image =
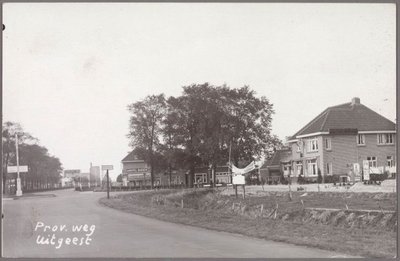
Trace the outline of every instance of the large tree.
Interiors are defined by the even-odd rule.
[[[154,96],[149,96],[144,100],[130,105],[129,109],[132,114],[130,123],[131,131],[129,135],[133,147],[141,148],[146,151],[144,158],[150,161],[152,167],[154,148],[165,157],[170,174],[173,168],[189,168],[189,185],[193,187],[195,167],[201,165],[213,166],[214,171],[217,166],[228,162],[229,152],[231,147],[231,159],[236,166],[242,166],[254,160],[259,160],[264,154],[269,154],[273,147],[279,146],[280,142],[276,136],[271,135],[271,126],[273,107],[267,98],[263,96],[259,97],[247,86],[232,89],[225,85],[221,86],[215,86],[206,83],[184,86],[182,94],[176,97],[170,97],[165,104],[164,95]]]
[[[131,114],[130,121],[130,131],[128,135],[131,141],[130,144],[133,148],[144,148],[146,152],[144,160],[150,163],[151,171],[151,188],[153,188],[154,182],[154,173],[155,169],[154,158],[155,150],[160,143],[161,126],[165,112],[166,104],[164,94],[159,95],[151,95],[140,101],[133,103],[128,106],[128,109]]]
[[[190,174],[193,178],[194,166],[199,163],[211,165],[214,170],[217,165],[224,164],[228,161],[229,149],[231,146],[232,160],[236,165],[244,165],[254,160],[260,159],[264,153],[268,151],[279,142],[276,137],[271,135],[271,125],[273,110],[273,106],[265,96],[257,97],[255,92],[251,90],[248,86],[232,89],[225,85],[221,86],[213,86],[207,83],[183,87],[183,93],[177,100],[178,122],[181,127],[178,131],[185,137],[183,144],[189,156]]]
[[[2,134],[2,155],[3,177],[3,193],[5,193],[5,188],[7,177],[7,168],[9,165],[16,164],[16,146],[15,133],[18,137],[18,144],[20,145],[26,143],[37,143],[38,139],[34,138],[28,133],[23,130],[22,126],[18,123],[8,121],[3,123]]]
[[[53,156],[49,155],[48,151],[45,147],[38,145],[38,139],[33,137],[28,133],[24,131],[20,124],[11,122],[5,122],[3,125],[2,137],[3,145],[3,167],[4,165],[3,173],[6,174],[7,166],[16,164],[16,157],[15,134],[18,136],[19,152],[19,161],[20,165],[28,165],[29,173],[21,173],[21,182],[24,190],[31,190],[47,188],[53,188],[59,183],[62,166],[60,160]],[[7,175],[3,175],[3,186],[5,186]],[[5,187],[3,187],[3,191],[5,192]]]

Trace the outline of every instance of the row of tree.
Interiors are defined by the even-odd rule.
[[[151,183],[154,184],[154,173],[168,170],[171,178],[171,169],[189,169],[189,185],[193,186],[195,167],[200,166],[210,166],[215,169],[219,165],[228,163],[230,155],[232,163],[239,167],[269,155],[275,148],[281,146],[281,142],[276,136],[271,134],[271,124],[273,112],[273,106],[265,96],[257,97],[255,92],[247,86],[239,88],[231,88],[225,85],[215,86],[206,83],[184,86],[181,96],[166,98],[164,94],[151,95],[128,106],[130,114],[130,131],[128,135],[130,145],[134,150],[137,156],[147,161],[151,167]]]
[[[21,182],[23,191],[31,191],[43,189],[48,189],[58,187],[61,179],[62,165],[59,159],[49,154],[47,149],[44,147],[39,145],[39,140],[23,130],[20,124],[11,122],[5,122],[3,125],[2,136],[3,148],[2,146],[3,176],[3,193],[6,193],[6,187],[7,179],[12,180],[16,179],[16,174],[7,173],[7,166],[16,166],[16,146],[15,133],[18,137],[19,165],[28,165],[28,173],[21,173]]]

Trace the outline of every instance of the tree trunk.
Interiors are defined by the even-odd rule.
[[[3,194],[5,194],[6,187],[7,177],[8,171],[7,173],[8,163],[9,157],[9,153],[7,153],[6,156],[5,163],[4,161],[5,167],[5,171],[3,173]]]
[[[172,179],[172,168],[170,162],[168,167],[169,169],[169,187],[171,187]]]
[[[151,188],[153,191],[154,179],[154,169],[153,152],[153,146],[154,132],[155,124],[153,119],[153,121],[151,133],[150,150],[150,158],[151,174]]]
[[[194,180],[195,168],[194,160],[192,160],[190,164],[189,178],[188,182],[189,180],[189,187],[192,188],[193,188],[194,184]]]

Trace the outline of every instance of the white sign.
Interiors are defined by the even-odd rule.
[[[370,180],[370,175],[368,174],[370,174],[369,170],[370,172],[369,167],[369,162],[368,160],[364,160],[363,163],[363,172],[364,180],[366,181]]]
[[[10,173],[16,173],[18,172],[17,170],[17,166],[8,166],[7,168],[7,172]],[[19,172],[23,172],[28,172],[28,166],[22,165],[24,166],[19,166]]]
[[[235,185],[245,185],[245,176],[243,175],[233,175],[232,178],[232,183]]]
[[[150,179],[150,176],[149,175],[141,174],[128,174],[128,176],[127,177],[129,181],[140,180]]]
[[[113,170],[113,165],[102,165],[102,170]]]

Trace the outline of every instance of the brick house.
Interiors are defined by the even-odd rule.
[[[287,171],[287,175],[295,182],[300,175],[309,180],[317,180],[318,173],[320,173],[324,181],[331,180],[335,175],[337,180],[344,181],[348,181],[350,177],[355,181],[362,180],[363,164],[367,164],[366,168],[381,168],[385,170],[389,169],[393,172],[396,160],[396,127],[394,123],[365,106],[361,104],[359,98],[353,98],[351,102],[335,106],[329,107],[287,140],[290,151],[290,157],[284,160],[279,161],[281,168]]]
[[[138,158],[133,151],[121,160],[122,166],[122,172],[123,182],[124,186],[138,187],[147,186],[151,186],[151,166],[142,159]],[[179,185],[186,184],[186,180],[185,171],[173,170],[171,172],[171,185]],[[162,173],[154,173],[154,185],[169,186],[169,173],[166,172]]]
[[[281,183],[283,177],[289,177],[289,170],[287,165],[291,160],[292,153],[290,147],[285,147],[275,151],[271,158],[267,159],[261,167],[260,170],[260,174],[261,180],[268,184],[272,184]]]
[[[137,186],[150,186],[151,184],[150,174],[151,170],[150,166],[143,160],[138,158],[133,151],[121,160],[122,166],[122,173],[123,181],[124,185]]]
[[[194,179],[194,184],[210,184],[213,179],[214,172],[213,171],[210,167],[197,167],[195,168]],[[225,183],[225,184],[230,183],[232,182],[232,178],[230,173],[229,172],[229,167],[227,166],[217,166],[215,170],[215,182],[216,184],[220,184]]]

